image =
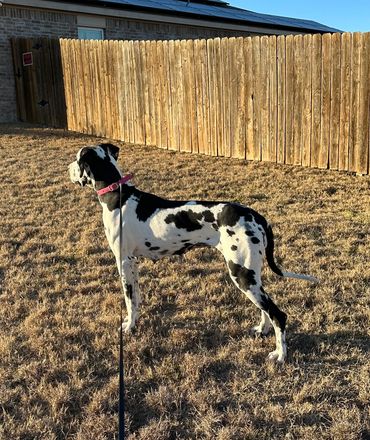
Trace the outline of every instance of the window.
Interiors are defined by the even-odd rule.
[[[78,27],[78,38],[80,39],[93,40],[103,40],[104,38],[104,30],[100,28],[84,27]]]

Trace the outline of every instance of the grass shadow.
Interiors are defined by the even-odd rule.
[[[341,331],[330,334],[318,334],[296,333],[290,333],[290,346],[292,351],[296,351],[302,354],[304,357],[313,362],[318,359],[322,362],[334,363],[340,366],[345,367],[356,363],[356,358],[351,358],[343,361],[337,358],[334,361],[332,358],[325,360],[326,356],[334,355],[338,351],[354,348],[361,351],[365,355],[369,351],[370,345],[370,339],[369,335],[362,333],[355,333],[347,331]],[[330,347],[325,349],[321,347]]]

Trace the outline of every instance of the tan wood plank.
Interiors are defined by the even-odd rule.
[[[77,102],[75,98],[75,90],[76,86],[75,83],[76,78],[74,74],[74,70],[73,47],[72,42],[70,39],[65,46],[68,51],[69,77],[70,81],[70,90],[69,99],[70,103],[68,113],[69,117],[68,118],[68,129],[73,131],[76,130],[76,124],[75,119],[77,116]]]
[[[96,46],[96,71],[98,84],[98,88],[97,93],[99,93],[100,113],[96,116],[99,117],[99,135],[104,137],[105,129],[105,114],[106,110],[105,101],[106,100],[105,95],[105,87],[104,54],[104,46],[102,41],[97,41],[94,43]]]
[[[236,78],[235,85],[236,94],[235,107],[236,111],[235,120],[235,139],[232,154],[234,158],[245,159],[245,146],[246,142],[245,138],[246,134],[245,130],[246,112],[246,108],[245,104],[246,100],[246,90],[245,81],[246,79],[244,53],[244,38],[238,37],[235,41],[235,49],[234,53],[236,58],[235,67]]]
[[[230,113],[230,156],[234,158],[237,147],[237,136],[238,134],[237,129],[238,117],[237,113],[238,107],[238,85],[239,79],[237,69],[237,55],[236,38],[233,37],[228,39],[229,48],[228,52],[229,52],[228,64],[229,76]]]
[[[206,73],[207,53],[207,43],[205,39],[195,40],[195,59],[194,63],[196,67],[196,84],[197,106],[197,115],[198,137],[198,152],[205,155],[208,150],[208,146],[207,125],[206,126],[207,118],[205,112],[205,104],[204,100],[206,99],[205,90],[208,80],[205,74]]]
[[[278,93],[277,70],[278,66],[277,57],[277,40],[276,36],[270,36],[269,39],[269,51],[270,67],[269,71],[270,79],[269,97],[270,103],[270,123],[269,130],[270,128],[269,137],[269,159],[272,163],[277,161],[277,151],[278,107]]]
[[[114,57],[114,40],[108,40],[107,49],[107,63],[109,67],[109,90],[110,110],[110,114],[111,124],[110,133],[109,137],[113,139],[117,139],[117,109],[116,111],[117,103],[116,78],[116,67]]]
[[[183,103],[182,64],[181,48],[181,44],[180,40],[175,40],[175,60],[176,62],[174,70],[175,88],[175,99],[174,101],[175,105],[176,117],[177,139],[176,144],[178,151],[183,151],[183,135],[184,127],[182,119],[183,119]]]
[[[111,137],[112,129],[112,117],[111,113],[110,92],[110,77],[109,54],[109,45],[108,47],[109,42],[106,40],[102,42],[103,81],[103,92],[104,102],[103,106],[104,112],[103,121],[104,119],[104,125],[102,126],[104,137]]]
[[[194,70],[194,82],[195,102],[196,124],[195,128],[197,132],[197,142],[193,151],[194,152],[200,153],[203,147],[202,132],[203,128],[202,113],[202,105],[201,82],[202,81],[201,74],[201,70],[200,47],[200,40],[196,39],[193,44],[193,52],[194,60],[193,58]]]
[[[254,152],[254,129],[253,125],[254,121],[254,103],[253,98],[254,98],[253,75],[253,53],[252,38],[250,37],[246,37],[244,43],[244,49],[245,75],[246,76],[245,83],[245,93],[246,121],[246,143],[245,154],[247,160],[253,160]]]
[[[359,115],[359,110],[361,105],[360,94],[361,57],[362,33],[357,32],[353,33],[352,44],[352,75],[351,80],[352,84],[351,103],[351,110],[352,108],[350,123],[349,153],[349,171],[357,171],[357,157],[360,146],[360,142],[361,136],[359,132],[359,127],[358,123]]]
[[[193,146],[193,127],[194,123],[193,116],[193,90],[194,86],[193,79],[193,56],[192,45],[191,40],[184,40],[182,48],[182,64],[184,71],[184,108],[186,112],[185,116],[186,120],[185,126],[187,143],[186,141],[186,152],[192,152]]]
[[[147,108],[147,115],[146,117],[147,121],[146,144],[150,146],[155,146],[155,132],[154,103],[154,87],[153,83],[154,79],[153,77],[154,71],[153,73],[152,56],[152,43],[148,39],[145,43],[146,62],[147,80],[147,93],[148,97]]]
[[[169,139],[168,148],[171,150],[178,150],[178,100],[177,96],[178,90],[178,79],[176,67],[177,59],[178,54],[176,53],[175,40],[170,40],[168,45],[169,55],[169,67],[170,89],[171,97],[170,110],[171,118],[170,116],[169,133]]]
[[[89,84],[88,87],[88,92],[90,103],[90,107],[88,111],[89,128],[89,132],[94,135],[97,135],[97,129],[99,122],[100,109],[98,109],[99,103],[99,97],[97,91],[98,86],[97,81],[96,73],[95,46],[94,41],[89,41],[86,54],[88,66],[87,67],[87,72]]]
[[[261,76],[261,50],[260,37],[252,37],[252,55],[253,77],[253,140],[254,138],[253,150],[251,159],[257,161],[261,160],[261,89],[262,85]]]
[[[216,107],[216,91],[215,87],[216,81],[216,70],[215,66],[214,45],[214,39],[207,39],[207,56],[208,74],[209,106],[209,131],[210,153],[213,157],[217,155],[217,130]]]
[[[331,72],[331,98],[330,121],[330,134],[329,157],[329,169],[338,170],[339,164],[339,148],[340,126],[340,111],[341,89],[341,34],[337,33],[332,35],[332,40],[331,63],[332,67]]]
[[[207,49],[207,40],[204,40],[203,54],[204,58],[204,70],[203,75],[204,73],[204,78],[202,84],[203,104],[204,126],[204,133],[205,139],[204,154],[211,155],[210,124],[210,120],[209,116],[210,110],[210,104],[209,81],[209,69]]]
[[[125,66],[125,73],[126,78],[125,83],[126,97],[127,111],[126,109],[127,127],[127,142],[132,143],[134,142],[134,124],[133,126],[134,116],[133,100],[132,89],[132,79],[131,50],[130,41],[124,41]]]
[[[230,80],[230,70],[229,66],[230,62],[229,58],[230,56],[230,44],[228,38],[222,38],[221,41],[222,77],[223,103],[223,127],[224,139],[223,143],[224,147],[224,154],[227,158],[231,156],[231,98],[230,87],[231,89]]]
[[[270,160],[269,131],[270,131],[269,126],[270,111],[269,106],[270,70],[269,55],[269,37],[265,36],[261,36],[261,65],[259,95],[260,93],[260,109],[261,131],[261,160],[266,161]]]
[[[102,41],[98,41],[98,60],[99,82],[100,86],[99,89],[101,95],[100,98],[101,101],[100,126],[101,135],[106,137],[109,130],[109,115],[107,114],[109,110],[108,95],[108,70],[109,68],[106,57],[106,42]]]
[[[164,41],[160,40],[156,42],[157,53],[156,60],[157,69],[158,87],[157,92],[158,107],[160,118],[160,142],[159,146],[164,149],[167,149],[167,124],[166,101],[166,90],[167,86],[166,82],[164,64],[164,55],[163,51],[164,47]]]
[[[115,96],[115,139],[120,140],[122,139],[121,128],[121,87],[120,83],[121,79],[121,52],[120,41],[116,40],[114,43],[114,54],[113,58],[114,68],[114,74]]]
[[[144,145],[145,143],[145,123],[144,100],[144,73],[145,67],[142,56],[141,51],[141,42],[137,40],[134,43],[135,70],[136,84],[136,95],[137,117],[137,143]]]
[[[339,151],[339,170],[348,170],[349,168],[348,156],[349,152],[350,125],[351,109],[351,74],[352,64],[351,60],[352,54],[352,34],[348,33],[342,34],[341,67],[341,96],[340,119],[340,128]]]
[[[319,157],[321,146],[321,84],[322,72],[321,74],[322,66],[322,46],[321,35],[316,34],[313,36],[312,49],[312,124],[312,131],[311,154],[311,167],[319,167]]]
[[[112,106],[111,110],[112,116],[112,138],[116,140],[119,139],[119,122],[118,99],[117,74],[117,45],[118,41],[110,40],[108,48],[109,52],[109,59],[108,57],[110,68],[110,95],[112,102]]]
[[[132,50],[132,41],[124,41],[125,49],[125,53],[126,75],[126,94],[128,129],[128,135],[127,140],[130,144],[135,142],[135,104],[134,100],[135,98],[133,90],[133,73]]]
[[[356,108],[356,127],[354,139],[355,139],[354,145],[355,147],[353,158],[353,170],[360,174],[368,174],[368,166],[369,160],[368,156],[369,152],[369,133],[370,129],[369,125],[370,99],[370,46],[369,33],[364,33],[358,35],[359,41],[359,47],[360,67],[359,82],[358,86],[359,90],[359,100],[358,105]]]
[[[303,97],[302,128],[302,166],[310,166],[311,156],[311,139],[312,117],[312,45],[312,35],[304,35],[303,60],[303,81],[302,85],[303,89]]]
[[[278,109],[277,122],[278,126],[277,133],[277,163],[285,163],[286,139],[286,36],[278,36],[277,41],[277,54],[278,58],[277,62],[278,90]]]
[[[190,70],[190,104],[191,126],[191,137],[192,153],[198,153],[199,149],[198,142],[197,118],[196,97],[196,90],[195,67],[195,57],[194,40],[188,40],[189,48]]]
[[[295,102],[295,94],[296,90],[295,83],[295,70],[294,47],[294,38],[291,34],[286,37],[286,138],[285,161],[286,164],[294,164],[294,146]]]
[[[362,118],[360,129],[360,132],[363,136],[361,143],[361,153],[359,159],[359,166],[357,170],[359,173],[366,174],[370,174],[370,79],[370,32],[368,32],[363,34],[363,45],[362,58],[363,62],[361,72],[361,86],[362,106],[363,110],[361,114]]]
[[[188,151],[188,145],[187,147],[188,140],[187,136],[186,123],[184,120],[186,117],[184,90],[185,74],[183,64],[182,65],[184,56],[183,51],[183,41],[179,40],[177,47],[178,51],[177,62],[178,89],[177,98],[178,96],[178,139],[179,151]],[[184,60],[184,64],[187,62]]]
[[[146,145],[149,143],[147,138],[149,129],[149,104],[148,81],[148,71],[147,62],[146,43],[143,39],[139,43],[139,48],[141,61],[142,71],[141,73],[142,77],[142,114],[143,122],[142,120],[143,132],[143,144]]]
[[[118,127],[118,139],[125,142],[124,125],[124,114],[125,108],[124,97],[124,93],[123,80],[124,82],[123,73],[123,57],[122,52],[123,46],[122,41],[118,41],[116,49],[116,53],[117,71],[116,75],[117,95],[118,123],[117,121]]]
[[[303,43],[303,35],[296,35],[293,40],[294,60],[294,111],[292,120],[293,128],[293,154],[292,163],[295,165],[301,165],[302,161],[302,129],[303,107],[303,77],[306,73],[303,66],[304,59],[303,58],[303,52],[304,48]]]
[[[221,48],[221,38],[214,38],[214,48],[215,82],[215,96],[216,118],[216,125],[217,147],[217,156],[224,156],[223,129],[223,116],[222,101],[223,97],[222,82],[222,71]]]
[[[179,73],[179,95],[180,113],[179,117],[180,139],[180,151],[185,152],[191,152],[191,132],[190,134],[191,127],[189,121],[188,93],[189,82],[188,79],[188,73],[189,63],[188,56],[186,48],[186,40],[181,40],[180,43],[181,65],[181,69]]]
[[[172,94],[173,86],[172,88],[171,63],[173,58],[173,54],[171,55],[171,50],[170,46],[172,45],[172,53],[174,48],[173,41],[164,41],[164,64],[165,74],[166,96],[166,102],[167,134],[167,148],[173,150],[174,137],[173,122],[173,111],[172,106],[173,92]]]
[[[331,86],[331,34],[324,34],[322,37],[322,67],[321,90],[321,125],[320,146],[318,158],[318,168],[328,168],[330,137],[330,116],[331,98],[330,94]]]
[[[136,78],[136,70],[134,50],[134,41],[129,39],[128,44],[128,55],[129,77],[129,85],[130,107],[130,123],[131,127],[130,140],[131,143],[138,143],[138,125],[137,127],[138,119],[137,101]]]
[[[83,132],[90,134],[92,133],[92,114],[92,103],[90,74],[89,57],[88,53],[89,51],[89,45],[90,41],[86,40],[79,40],[79,66],[81,78],[81,96],[82,100],[80,102],[83,107],[84,115],[85,118],[83,124],[84,122]]]

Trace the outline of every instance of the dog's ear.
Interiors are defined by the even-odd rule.
[[[116,146],[112,144],[108,143],[105,143],[100,145],[106,152],[111,154],[116,161],[118,158],[119,152],[119,148]]]

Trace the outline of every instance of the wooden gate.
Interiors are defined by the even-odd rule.
[[[37,123],[52,127],[67,128],[65,96],[64,92],[63,75],[61,66],[60,45],[59,40],[53,40],[45,38],[34,39],[16,38],[11,40],[12,47],[17,99],[17,109],[18,117],[21,121],[33,123]]]

